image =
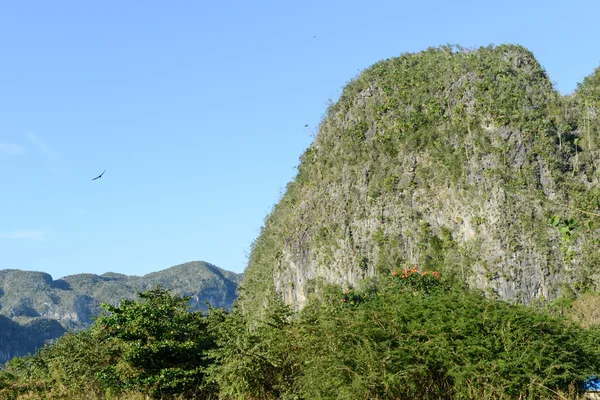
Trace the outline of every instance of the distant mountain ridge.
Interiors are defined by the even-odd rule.
[[[142,276],[132,276],[111,272],[100,275],[90,274],[81,274],[71,275],[55,280],[48,273],[13,269],[0,270],[0,362],[4,362],[14,357],[32,352],[47,341],[60,336],[69,329],[81,329],[87,327],[101,310],[100,303],[107,303],[115,305],[123,298],[134,299],[137,292],[151,289],[159,285],[178,294],[191,297],[190,304],[192,310],[207,309],[206,302],[217,308],[230,308],[236,298],[236,289],[243,275],[224,270],[206,262],[196,261],[186,263]]]

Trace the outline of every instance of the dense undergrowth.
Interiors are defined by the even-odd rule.
[[[566,318],[528,307],[486,298],[479,293],[441,278],[437,272],[422,272],[415,268],[392,272],[386,277],[365,281],[358,290],[328,286],[301,311],[295,314],[280,300],[270,299],[264,319],[249,319],[238,307],[229,312],[214,308],[206,315],[186,310],[186,300],[159,288],[141,294],[138,301],[123,301],[119,307],[106,306],[106,312],[86,331],[68,334],[32,356],[11,360],[0,374],[0,399],[113,399],[170,398],[193,399],[501,399],[575,398],[581,393],[585,379],[600,373],[600,328],[596,323],[585,329]]]

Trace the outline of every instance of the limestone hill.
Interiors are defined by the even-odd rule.
[[[313,144],[303,153],[295,180],[289,183],[281,201],[275,206],[253,246],[243,283],[241,306],[252,313],[261,309],[267,297],[278,293],[297,309],[325,282],[352,286],[362,279],[388,273],[392,269],[415,265],[425,270],[436,270],[455,277],[502,299],[526,303],[555,299],[562,293],[595,289],[600,281],[600,195],[598,183],[600,160],[600,69],[584,80],[573,95],[564,97],[555,90],[543,68],[527,49],[512,44],[469,50],[446,46],[382,61],[365,70],[345,87],[339,101],[328,108]]]

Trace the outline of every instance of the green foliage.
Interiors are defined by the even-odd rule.
[[[577,225],[578,222],[576,218],[562,219],[557,216],[552,216],[550,220],[550,224],[554,227],[558,228],[561,235],[561,239],[565,241],[570,240],[572,233]]]
[[[236,307],[229,313],[222,309],[210,309],[208,317],[187,310],[187,299],[171,295],[160,288],[139,294],[140,301],[123,301],[119,307],[107,306],[107,313],[97,319],[89,330],[65,336],[31,357],[13,359],[0,374],[0,399],[101,399],[138,398],[135,393],[148,394],[151,398],[290,399],[389,399],[408,398],[431,399],[537,399],[552,398],[554,393],[566,393],[581,390],[583,380],[600,372],[600,332],[595,325],[585,330],[565,320],[527,307],[484,298],[481,294],[441,279],[438,273],[411,268],[393,272],[382,278],[365,282],[362,290],[345,290],[331,285],[322,287],[322,297],[314,299],[296,315],[278,298],[267,299],[264,318],[255,319]]]
[[[296,358],[297,346],[292,340],[283,340],[290,327],[290,309],[279,298],[268,302],[264,319],[257,321],[249,321],[236,307],[228,316],[222,311],[212,310],[211,315],[213,333],[217,340],[218,348],[210,353],[215,362],[209,370],[209,376],[220,385],[220,397],[228,399],[282,399],[290,390],[290,385],[297,373],[298,367]]]
[[[198,312],[188,312],[188,298],[171,295],[169,291],[159,288],[138,294],[140,301],[123,300],[118,307],[102,305],[108,313],[97,318],[94,323],[93,331],[97,332],[103,342],[107,340],[114,348],[114,356],[117,361],[116,365],[110,365],[99,374],[99,380],[108,387],[120,386],[125,389],[131,389],[157,396],[178,393],[194,392],[203,382],[204,370],[209,363],[203,353],[214,346],[214,341],[208,330],[208,321]]]
[[[584,330],[562,319],[524,307],[484,298],[480,294],[440,280],[436,272],[420,272],[414,268],[395,272],[366,293],[332,287],[324,290],[323,298],[312,302],[290,320],[288,307],[272,303],[268,308],[269,318],[251,324],[244,315],[236,311],[229,316],[222,315],[225,331],[213,370],[221,387],[223,397],[230,399],[282,398],[287,399],[387,399],[408,398],[431,399],[523,399],[553,398],[554,393],[566,393],[574,388],[582,389],[582,380],[600,371],[597,329]]]
[[[393,282],[392,288],[400,288],[408,290],[413,293],[424,294],[428,294],[440,288],[439,273],[436,271],[425,271],[420,274],[417,267],[413,267],[412,269],[404,269],[402,272],[398,271],[394,271],[391,273]]]
[[[340,300],[340,302],[346,306],[354,306],[368,300],[368,294],[360,293],[357,292],[351,289],[349,289],[345,291]]]
[[[236,288],[243,275],[223,270],[205,262],[191,262],[140,277],[109,273],[100,276],[92,274],[77,274],[54,280],[50,275],[39,272],[12,270],[0,270],[0,342],[0,364],[13,357],[35,352],[36,348],[42,347],[45,342],[59,337],[67,330],[80,330],[91,325],[92,319],[102,311],[100,303],[114,304],[122,298],[135,299],[137,290],[145,290],[159,285],[171,289],[176,293],[187,296],[194,296],[190,303],[195,310],[205,310],[206,306],[204,302],[209,299],[215,307],[230,308],[236,297]],[[15,324],[5,324],[4,317],[11,318]]]
[[[8,362],[3,378],[11,382],[0,395],[10,393],[48,392],[51,388],[57,392],[55,398],[79,396],[87,392],[98,394],[117,395],[131,391],[147,394],[155,398],[166,398],[183,395],[188,398],[209,396],[214,389],[205,378],[205,370],[211,361],[206,355],[207,351],[215,347],[215,341],[209,330],[209,320],[198,311],[190,312],[188,304],[189,298],[173,295],[159,287],[139,294],[138,301],[123,299],[118,307],[104,304],[106,313],[97,318],[89,330],[67,334],[51,345],[45,347],[33,356]],[[47,397],[54,396],[52,391]]]

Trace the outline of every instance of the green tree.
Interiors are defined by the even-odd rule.
[[[96,319],[92,328],[102,339],[103,344],[112,348],[114,363],[105,367],[99,374],[101,381],[108,387],[119,386],[124,389],[134,390],[154,396],[166,396],[174,394],[206,394],[210,389],[204,380],[206,367],[211,363],[204,353],[215,346],[214,340],[208,330],[208,320],[199,312],[189,312],[188,302],[190,298],[173,295],[159,286],[155,289],[138,294],[140,301],[123,300],[118,307],[105,304],[101,305],[107,312]]]

